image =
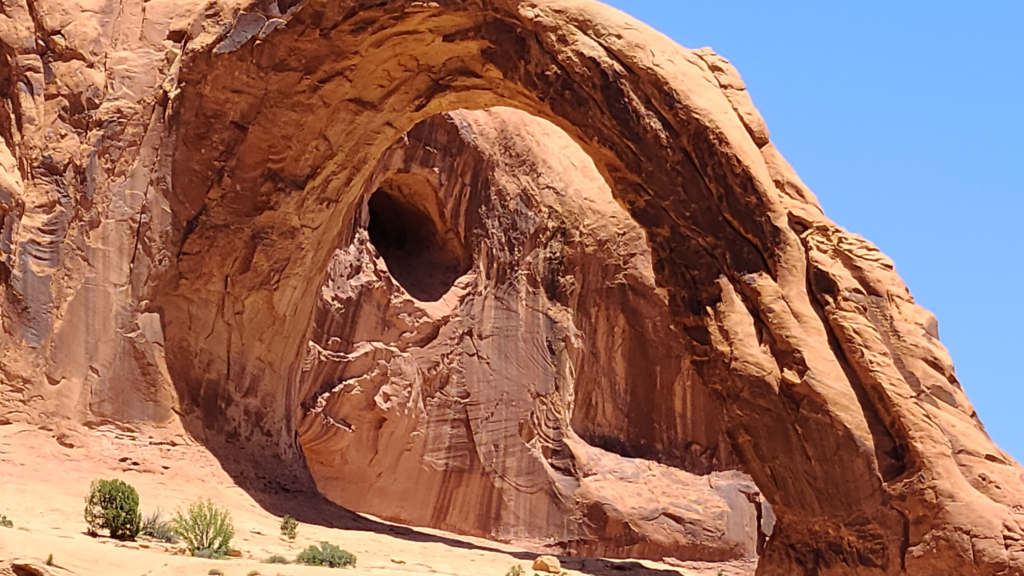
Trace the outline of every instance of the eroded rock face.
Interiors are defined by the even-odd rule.
[[[580,553],[610,556],[720,560],[755,557],[760,496],[750,479],[738,472],[721,427],[721,408],[688,365],[680,337],[671,330],[667,300],[657,289],[644,233],[614,199],[590,160],[566,134],[550,124],[509,108],[486,112],[460,112],[425,120],[383,156],[366,192],[367,207],[343,236],[352,240],[334,253],[319,301],[301,387],[308,399],[298,438],[319,490],[343,506],[391,519],[506,540],[538,540]],[[657,454],[674,468],[634,457]]]
[[[321,285],[334,251],[363,212],[367,186],[391,145],[420,121],[445,111],[510,106],[554,122],[585,150],[616,198],[648,236],[654,274],[695,376],[722,400],[722,425],[733,452],[779,516],[758,567],[759,574],[1024,574],[1024,482],[1021,467],[989,440],[955,377],[931,315],[917,306],[888,259],[871,244],[833,225],[775,148],[735,69],[710,51],[688,51],[620,13],[588,0],[386,1],[249,2],[10,0],[0,15],[0,190],[3,320],[1,404],[5,420],[172,421],[181,412],[185,426],[212,446],[233,441],[229,453],[283,472],[303,466],[298,432],[309,407],[302,373]],[[647,458],[671,463],[681,453],[667,411],[652,413]],[[441,242],[439,268],[457,275],[465,261],[447,256],[453,244]],[[627,411],[618,428],[644,427]]]

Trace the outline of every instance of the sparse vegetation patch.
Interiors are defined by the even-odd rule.
[[[170,520],[165,520],[162,510],[158,510],[153,513],[144,517],[141,525],[140,534],[155,540],[174,544],[178,542],[178,537],[173,524]]]
[[[88,534],[96,536],[102,528],[107,530],[112,538],[123,540],[132,540],[138,535],[141,527],[141,515],[139,511],[139,498],[135,488],[118,479],[102,480],[92,481],[84,513]]]
[[[4,515],[0,515],[0,527],[9,528],[13,528],[13,522]]]
[[[186,545],[193,556],[207,558],[223,558],[229,551],[234,532],[229,512],[225,509],[219,508],[211,501],[198,500],[191,505],[185,514],[179,510],[172,522],[174,531]]]
[[[281,534],[293,541],[296,538],[299,524],[298,521],[289,515],[285,515],[282,519],[280,526]]]
[[[226,553],[219,553],[212,549],[198,549],[191,553],[194,557],[208,559],[216,559],[214,560],[224,559],[227,557]]]
[[[357,564],[355,555],[336,546],[327,542],[321,542],[320,547],[312,545],[297,556],[296,562],[302,564],[318,566],[325,566],[334,568],[353,567]]]
[[[281,555],[272,555],[261,562],[267,564],[289,564],[288,559]]]

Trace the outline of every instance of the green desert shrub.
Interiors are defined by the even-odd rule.
[[[212,549],[198,549],[192,553],[194,557],[206,559],[213,559],[217,560],[226,558],[226,554],[219,553]]]
[[[357,564],[355,555],[336,546],[327,542],[321,542],[320,547],[313,545],[300,553],[296,559],[297,563],[309,565],[333,567],[331,568],[353,567]]]
[[[0,515],[0,527],[9,528],[13,528],[13,522],[4,515]]]
[[[54,557],[52,553],[50,553],[46,559],[45,562],[46,565],[51,567],[55,566]]]
[[[213,568],[208,571],[208,575],[213,576],[224,576],[224,572],[219,569],[215,568]]]
[[[298,521],[289,515],[286,515],[282,518],[280,526],[281,534],[292,540],[296,539],[299,525]]]
[[[219,558],[227,555],[234,532],[229,511],[215,506],[212,501],[205,501],[200,499],[193,503],[186,512],[178,512],[172,522],[176,534],[186,545],[193,556],[209,558]]]
[[[170,520],[165,520],[162,510],[158,510],[153,513],[144,517],[141,524],[140,534],[155,540],[174,544],[178,542],[178,537],[173,524]]]
[[[514,565],[506,572],[506,576],[523,576],[524,571],[522,565]]]
[[[121,540],[132,540],[138,535],[141,527],[141,515],[139,511],[139,498],[135,488],[118,479],[102,480],[92,481],[84,513],[89,535],[97,535],[101,529],[107,530],[111,537]]]
[[[261,576],[260,572],[256,570],[250,570],[247,574],[247,576]]]
[[[275,554],[263,560],[262,563],[269,564],[289,564],[288,559],[281,555],[277,555]]]

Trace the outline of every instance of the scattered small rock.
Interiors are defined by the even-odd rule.
[[[406,561],[398,559],[392,558],[389,560],[393,563],[398,564],[406,564]]]
[[[69,435],[65,433],[58,433],[55,438],[56,442],[64,448],[71,449],[75,448],[75,445]]]
[[[533,561],[532,569],[534,570],[557,574],[562,570],[558,558],[551,556],[540,556]]]

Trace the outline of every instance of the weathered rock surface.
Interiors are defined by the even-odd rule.
[[[10,572],[13,576],[47,576],[72,575],[73,573],[67,570],[57,566],[47,566],[43,560],[36,560],[16,559],[11,561]],[[0,575],[6,572],[0,571]]]
[[[721,429],[720,407],[689,367],[680,337],[671,330],[667,300],[657,289],[644,233],[615,202],[592,162],[566,134],[550,124],[510,108],[460,113],[425,120],[382,157],[365,193],[367,208],[342,235],[352,241],[334,253],[314,318],[314,331],[300,385],[309,406],[298,431],[303,453],[320,491],[343,506],[394,520],[502,539],[537,539],[580,553],[608,556],[724,560],[756,556],[759,494],[747,476],[726,470],[738,467]],[[632,458],[655,454],[675,468]]]
[[[775,148],[735,69],[709,51],[689,51],[610,8],[585,0],[251,2],[168,0],[6,0],[0,13],[0,177],[2,321],[0,407],[5,421],[173,421],[180,412],[185,426],[223,455],[238,455],[271,470],[301,467],[301,430],[311,396],[302,375],[325,271],[337,246],[352,243],[342,235],[364,211],[364,193],[391,145],[422,120],[449,110],[512,106],[556,123],[591,157],[599,173],[648,238],[654,275],[694,376],[722,401],[722,427],[736,457],[773,507],[778,519],[759,564],[758,574],[1024,574],[1024,480],[1021,467],[989,440],[956,379],[932,316],[916,305],[889,260],[870,243],[833,225]],[[619,425],[665,431],[664,458],[653,441],[646,458],[670,463],[679,451],[664,411],[639,425],[628,411]],[[461,259],[440,259],[437,267],[448,274],[460,273]]]
[[[558,574],[561,568],[558,558],[551,556],[540,556],[535,559],[532,565],[532,569],[550,573]]]

